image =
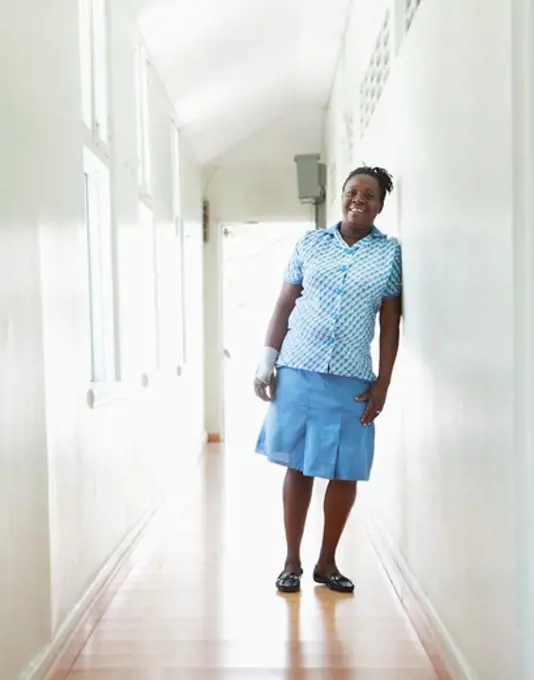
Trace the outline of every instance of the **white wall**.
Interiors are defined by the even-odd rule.
[[[41,139],[39,114],[48,116],[48,102],[44,111],[33,107],[41,88],[39,68],[43,57],[35,47],[40,44],[38,33],[46,16],[44,5],[40,11],[32,1],[19,3],[4,3],[0,12],[0,34],[8,58],[2,60],[3,103],[0,118],[0,146],[3,151],[0,162],[2,197],[0,201],[0,368],[2,379],[0,403],[0,540],[2,548],[0,567],[0,678],[14,679],[50,638],[49,546],[47,512],[48,504],[44,375],[37,224],[39,217],[39,186],[43,167],[40,150]],[[27,195],[33,193],[33,200],[27,200]],[[32,12],[33,21],[27,21]]]
[[[369,3],[354,1],[354,14],[335,84],[326,129],[330,165],[338,169],[338,185],[350,166],[364,162],[387,167],[396,176],[397,188],[380,222],[386,230],[401,237],[405,264],[405,315],[400,359],[387,411],[380,423],[376,468],[366,497],[396,552],[440,626],[445,643],[456,660],[458,677],[480,680],[532,677],[519,664],[517,605],[528,593],[517,587],[518,564],[514,411],[514,269],[514,194],[512,76],[512,17],[509,3],[489,3],[484,0],[424,0],[393,61],[390,78],[370,124],[362,138],[359,123],[359,85],[386,6],[397,11],[403,3],[381,0],[369,11]],[[349,158],[342,115],[349,108],[354,116],[355,144]]]
[[[297,172],[296,164],[292,162],[264,167],[258,159],[258,163],[242,166],[223,165],[214,167],[208,166],[203,171],[204,192],[210,203],[210,223],[212,227],[222,223],[249,221],[309,221],[314,217],[310,206],[301,204],[298,199]]]
[[[87,406],[89,351],[87,274],[86,270],[77,3],[63,0],[49,7],[34,0],[6,1],[0,11],[0,29],[6,57],[2,62],[3,102],[0,119],[2,199],[0,203],[0,362],[3,388],[0,403],[0,541],[3,548],[0,569],[0,679],[16,680],[35,659],[36,668],[103,567],[112,565],[122,544],[184,466],[193,464],[203,428],[202,282],[201,199],[200,171],[183,148],[182,169],[188,355],[183,377],[156,381],[140,389],[142,368],[136,341],[145,322],[136,306],[143,281],[126,273],[135,269],[138,204],[134,80],[135,19],[127,2],[112,3],[112,26],[113,186],[120,287],[120,335],[124,371],[132,385],[125,397],[92,410]],[[172,108],[157,77],[152,81],[151,100],[155,138],[153,156],[156,183],[153,203],[159,245],[166,243],[172,228],[170,120]],[[169,270],[160,272],[163,286],[174,281]],[[168,305],[161,314],[177,314]]]

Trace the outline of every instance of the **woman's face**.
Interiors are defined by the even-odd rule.
[[[379,182],[373,177],[361,174],[354,177],[348,181],[344,189],[342,197],[342,214],[344,222],[358,226],[367,227],[373,225],[377,215],[381,212],[383,205],[381,198]]]

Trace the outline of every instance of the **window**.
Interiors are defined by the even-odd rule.
[[[160,365],[159,318],[158,290],[157,281],[157,257],[155,228],[152,210],[141,200],[139,206],[139,214],[142,242],[142,270],[139,275],[143,284],[141,306],[143,323],[142,328],[143,367],[144,373],[151,373],[159,369]]]
[[[90,142],[101,148],[107,155],[107,146],[109,142],[109,102],[108,79],[108,11],[107,0],[80,0],[80,40],[81,62],[82,108],[82,119],[86,126]]]
[[[390,70],[391,48],[391,27],[389,10],[387,10],[374,47],[360,90],[360,116],[361,134],[364,134],[370,122],[389,76]]]
[[[136,61],[136,85],[137,107],[137,146],[138,168],[138,181],[142,195],[151,196],[152,192],[151,144],[150,133],[149,85],[150,66],[146,49],[143,43],[139,40]]]
[[[145,374],[161,370],[166,376],[179,372],[185,361],[184,286],[183,247],[183,222],[181,209],[179,132],[174,121],[170,121],[168,133],[171,168],[171,172],[167,178],[170,198],[168,219],[155,220],[145,201],[141,199],[139,204],[142,240],[140,244],[141,248],[140,266],[142,271],[139,277],[143,283],[144,310],[143,315],[143,367]]]
[[[175,121],[171,119],[171,138],[172,160],[172,189],[173,211],[173,215],[176,223],[181,222],[182,214],[182,204],[180,164],[180,134]]]
[[[111,223],[110,188],[109,169],[90,151],[84,148],[85,212],[87,244],[91,348],[90,367],[90,379],[94,382],[110,382],[116,380],[114,299],[112,230]]]
[[[179,304],[175,306],[177,323],[176,324],[176,347],[177,355],[172,358],[181,365],[185,364],[186,358],[185,300],[184,247],[183,217],[180,152],[180,134],[175,121],[171,120],[172,157],[172,175],[173,217],[175,228],[175,246],[173,250],[175,257],[174,269],[177,273],[177,291],[176,298]]]

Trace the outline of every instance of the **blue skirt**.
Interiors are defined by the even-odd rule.
[[[271,404],[257,443],[256,452],[266,456],[270,461],[302,472],[305,476],[355,481],[368,481],[373,462],[375,433],[374,424],[363,428],[360,421],[366,405],[353,400],[368,389],[371,383],[355,378],[350,378],[305,371],[283,367],[278,369],[275,401]]]

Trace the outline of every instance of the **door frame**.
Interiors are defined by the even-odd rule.
[[[284,220],[280,219],[272,220],[265,219],[253,221],[237,220],[220,222],[217,227],[217,240],[219,252],[218,260],[219,284],[219,337],[218,352],[220,359],[220,369],[218,373],[220,383],[218,391],[221,401],[218,411],[221,419],[220,431],[226,434],[226,410],[225,403],[227,387],[226,352],[230,348],[226,347],[225,325],[226,321],[225,298],[225,281],[224,232],[225,228],[248,227],[252,229],[259,229],[274,225],[298,226],[297,232],[301,230],[303,235],[306,230],[311,230],[315,227],[312,221],[291,219]]]

